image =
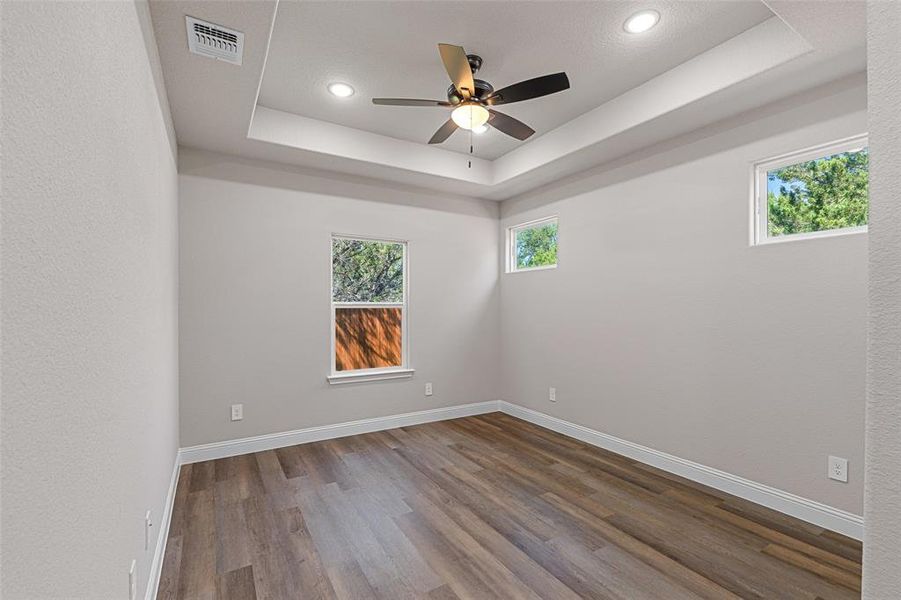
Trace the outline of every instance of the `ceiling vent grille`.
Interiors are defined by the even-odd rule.
[[[242,64],[244,37],[243,33],[187,16],[186,25],[189,49],[193,53],[238,65]]]

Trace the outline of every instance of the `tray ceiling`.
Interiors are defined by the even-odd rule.
[[[151,0],[151,13],[179,145],[274,161],[473,197],[505,199],[776,100],[865,70],[865,7],[863,3],[802,0],[547,2],[343,2]],[[491,130],[475,138],[475,155],[469,165],[467,133],[456,132],[449,143],[431,147],[425,143],[447,114],[440,109],[372,106],[371,96],[440,97],[449,84],[435,48],[438,41],[461,45],[485,59],[479,76],[498,86],[565,69],[573,88],[551,96],[506,106],[503,111],[532,125],[538,133],[522,144]],[[193,16],[245,33],[244,64],[237,66],[189,54],[185,37],[185,16]],[[651,7],[662,14],[659,25],[645,34],[625,34],[622,24],[630,14]],[[355,95],[346,99],[334,98],[325,89],[334,80],[354,85]]]
[[[449,81],[438,56],[438,41],[463,46],[467,52],[480,55],[485,61],[477,76],[492,83],[496,89],[532,77],[560,71],[567,72],[572,88],[562,93],[500,108],[505,112],[529,124],[539,136],[773,16],[772,12],[758,0],[729,2],[505,2],[282,2],[278,7],[258,103],[266,107],[413,142],[425,143],[448,116],[446,109],[373,106],[370,100],[376,96],[445,99]],[[491,128],[483,134],[473,136],[475,155],[489,160],[497,158],[522,144]],[[657,27],[643,34],[627,34],[622,25],[637,9],[651,7],[664,15]],[[441,147],[463,153],[469,153],[469,134],[459,130]],[[329,82],[349,82],[357,92],[350,98],[336,98],[327,92]]]

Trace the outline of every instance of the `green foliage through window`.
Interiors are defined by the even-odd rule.
[[[544,224],[513,230],[514,240],[515,270],[527,269],[557,264],[558,228],[557,220],[555,219]]]
[[[400,243],[340,238],[333,238],[332,244],[333,302],[403,302],[404,252],[404,245]]]
[[[772,170],[767,172],[767,233],[769,237],[830,230],[862,226],[867,224],[868,210],[868,149],[845,152]]]

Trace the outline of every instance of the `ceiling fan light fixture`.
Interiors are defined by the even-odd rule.
[[[474,102],[467,102],[455,108],[451,114],[451,118],[458,127],[469,130],[475,130],[485,124],[489,117],[489,111],[479,104]]]
[[[643,10],[634,14],[627,19],[624,24],[624,31],[635,34],[645,32],[656,26],[660,19],[660,13],[655,10]]]
[[[570,83],[565,72],[554,73],[521,81],[497,90],[487,81],[474,79],[473,74],[482,66],[482,59],[476,55],[467,55],[463,47],[443,43],[437,45],[444,68],[451,80],[451,85],[447,91],[447,101],[409,98],[372,98],[372,104],[386,106],[427,107],[438,107],[451,110],[450,118],[443,122],[429,140],[428,144],[442,144],[457,130],[461,129],[480,134],[492,129],[523,142],[534,134],[535,130],[517,119],[494,109],[499,105],[504,105],[539,98],[569,89]],[[486,124],[490,120],[490,126]]]
[[[340,82],[335,82],[328,85],[328,91],[333,95],[340,98],[344,98],[352,96],[354,93],[354,88],[348,84]]]

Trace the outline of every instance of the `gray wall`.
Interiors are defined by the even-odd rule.
[[[157,520],[162,513],[177,450],[177,191],[175,146],[146,4],[92,3],[2,2],[2,143],[2,359],[2,596],[4,600],[46,598],[125,598],[131,559],[138,559],[138,594],[143,594],[155,546],[144,551],[144,511],[151,509]]]
[[[181,441],[184,446],[493,399],[498,398],[497,204],[387,188],[363,181],[182,149],[180,157],[180,349]],[[331,386],[326,381],[330,363],[330,237],[333,232],[409,240],[409,315],[411,364],[417,370],[413,379]],[[244,421],[230,422],[229,405],[244,403]],[[434,396],[424,397],[424,382],[434,383]]]
[[[555,186],[503,204],[499,229],[494,204],[391,189],[366,181],[184,149],[180,161],[181,329],[181,437],[184,446],[411,411],[501,398],[858,514],[862,513],[867,235],[863,234],[758,247],[749,247],[749,186],[752,161],[866,131],[866,93],[861,77],[843,81],[743,116]],[[333,232],[404,238],[411,242],[411,347],[416,376],[413,380],[330,387],[325,380],[329,362],[328,288],[329,234]],[[505,226],[552,213],[560,214],[560,268],[551,271],[499,275]],[[826,455],[846,456],[851,463],[847,485],[825,479]],[[229,422],[229,404],[244,403],[245,420]],[[433,398],[422,396],[425,381],[436,384]],[[547,387],[557,387],[558,403],[547,402]]]
[[[901,98],[901,4],[870,1],[868,5],[869,126],[872,151],[869,268],[870,277],[867,412],[866,444],[867,448],[863,597],[868,600],[901,598],[901,436],[901,116],[898,111]]]
[[[506,226],[551,214],[559,214],[559,269],[501,275],[502,398],[637,443],[859,514],[862,510],[867,238],[865,234],[749,247],[750,164],[757,160],[866,131],[866,95],[860,79],[772,106],[668,145],[656,154],[640,156],[502,205],[501,238]],[[849,458],[850,481],[845,485],[825,478],[828,454]],[[557,403],[548,402],[548,386],[557,388]]]

